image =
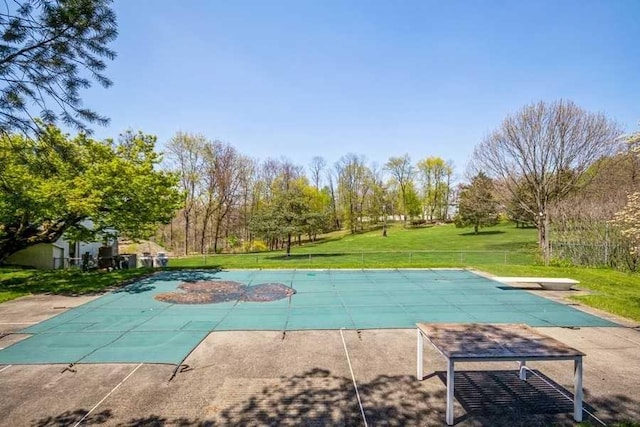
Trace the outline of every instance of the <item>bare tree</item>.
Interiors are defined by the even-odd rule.
[[[338,214],[338,197],[336,189],[334,184],[334,178],[333,171],[329,168],[326,172],[326,176],[330,197],[330,206],[332,226],[338,230],[341,228],[341,223],[340,218]]]
[[[249,228],[249,223],[252,213],[254,189],[257,180],[256,177],[256,165],[257,161],[246,156],[241,156],[239,161],[240,169],[239,173],[240,183],[239,191],[242,202],[240,211],[238,214],[241,227],[241,232],[242,238],[246,241],[252,240]]]
[[[338,193],[340,201],[342,205],[346,221],[349,225],[351,232],[354,233],[358,231],[358,223],[362,229],[363,204],[371,188],[371,173],[368,167],[366,166],[364,157],[349,153],[341,158],[335,165],[338,184]]]
[[[327,163],[325,159],[319,156],[314,156],[309,166],[311,175],[311,179],[316,189],[320,190],[320,184],[322,176],[322,173],[326,167]]]
[[[203,224],[200,235],[201,252],[206,252],[205,240],[209,223],[212,219],[213,243],[214,254],[218,249],[218,242],[223,222],[235,204],[241,182],[240,154],[231,146],[218,141],[205,143],[203,154],[205,161],[203,177],[205,187],[204,198]]]
[[[486,171],[489,176],[503,182],[514,199],[525,193],[533,195],[534,204],[522,201],[522,208],[528,210],[535,209],[538,230],[540,246],[548,262],[549,205],[555,200],[561,199],[572,192],[580,182],[588,178],[585,172],[596,165],[597,160],[616,151],[618,146],[617,141],[621,133],[618,125],[601,114],[587,112],[570,101],[561,100],[551,103],[540,102],[525,107],[515,114],[506,118],[500,127],[488,136],[474,151],[475,169]]]
[[[371,174],[371,180],[372,196],[369,203],[369,209],[368,209],[370,218],[382,218],[383,227],[382,234],[383,237],[387,237],[387,222],[388,204],[386,187],[384,183],[383,169],[376,162],[372,163],[370,168]]]
[[[185,255],[189,255],[189,243],[191,226],[197,222],[195,218],[197,211],[197,204],[200,191],[200,184],[203,173],[203,148],[207,142],[205,137],[201,135],[196,135],[188,133],[178,132],[170,141],[167,145],[168,159],[172,164],[172,169],[178,173],[180,178],[180,185],[185,198],[182,213],[184,220],[185,244]]]

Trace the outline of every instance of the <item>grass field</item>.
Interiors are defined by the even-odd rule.
[[[0,268],[0,303],[6,301],[30,294],[53,294],[76,295],[89,294],[103,291],[108,288],[119,285],[127,281],[150,274],[152,269],[119,270],[110,272],[83,272],[77,269],[63,270],[42,271],[31,269]]]
[[[457,229],[452,225],[443,225],[421,228],[404,229],[401,225],[390,226],[387,237],[382,237],[381,230],[352,235],[343,233],[333,233],[317,242],[293,246],[290,257],[285,256],[284,251],[244,254],[204,256],[199,255],[171,260],[171,266],[194,267],[220,265],[226,268],[351,268],[462,267],[470,265],[504,263],[508,264],[529,265],[535,262],[537,251],[536,238],[538,232],[534,229],[521,229],[509,224],[503,224],[482,231],[476,236],[468,229]]]
[[[635,320],[640,322],[640,275],[605,269],[593,269],[574,267],[544,267],[537,263],[536,229],[519,229],[511,224],[503,224],[482,231],[476,236],[469,229],[457,229],[451,225],[409,229],[396,225],[389,228],[388,237],[382,237],[380,230],[353,235],[343,233],[333,233],[316,242],[293,247],[291,257],[286,257],[283,251],[233,255],[195,256],[170,260],[171,268],[409,268],[448,267],[470,267],[497,275],[524,276],[567,277],[580,280],[580,287],[593,292],[589,295],[572,298],[588,305]],[[147,274],[148,270],[132,270],[84,273],[76,270],[43,272],[0,268],[0,302],[32,293],[83,294],[97,292],[127,280]]]

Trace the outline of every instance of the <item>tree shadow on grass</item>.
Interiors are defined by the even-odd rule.
[[[27,277],[21,277],[13,278],[0,282],[0,290],[36,294],[52,294],[69,296],[90,295],[101,294],[114,288],[138,281],[153,273],[150,269],[140,269],[84,272],[78,269],[68,269],[65,270],[38,271]]]
[[[289,260],[293,261],[298,260],[308,260],[311,256],[311,259],[323,258],[340,257],[349,255],[345,253],[324,253],[312,254],[306,253],[308,254],[290,254],[287,256],[287,254],[267,256],[263,259],[272,260]]]
[[[151,427],[170,426],[191,427],[236,426],[363,426],[363,419],[351,378],[332,374],[329,370],[316,368],[299,375],[278,378],[242,379],[243,388],[236,378],[225,382],[210,405],[199,409],[199,417],[169,417],[157,414],[144,414],[144,408],[128,408],[139,415],[126,420],[115,419],[110,409],[93,413],[83,421],[83,425],[115,425],[123,427]],[[571,402],[559,393],[572,396],[571,392],[536,371],[548,384],[531,375],[526,383],[519,380],[517,371],[457,371],[456,376],[456,400],[465,410],[456,409],[455,425],[524,426],[574,425]],[[365,416],[370,426],[444,426],[445,390],[445,372],[435,372],[421,382],[409,375],[380,375],[367,382],[359,381],[357,385]],[[585,393],[590,405],[584,405],[587,410],[606,420],[640,419],[640,404],[626,396],[616,395],[592,399]],[[39,427],[69,427],[76,424],[87,412],[84,408],[32,421],[32,425]],[[585,414],[586,421],[598,426]],[[436,378],[440,380],[437,385],[432,382]]]
[[[500,230],[481,230],[476,234],[475,232],[471,231],[472,232],[459,233],[460,236],[473,236],[492,235],[505,234],[505,232]]]

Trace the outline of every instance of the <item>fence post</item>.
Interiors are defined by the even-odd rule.
[[[412,261],[412,252],[409,253],[409,259],[410,257],[409,262],[411,265]]]
[[[361,262],[364,267],[364,252],[361,252]]]
[[[308,261],[309,259],[309,264],[311,264],[311,254],[309,254]]]
[[[460,252],[460,263],[463,263],[463,257],[464,259],[463,255],[463,253],[461,250]]]
[[[505,251],[504,254],[504,264],[506,265],[508,264],[507,259],[508,255],[508,251]]]
[[[608,260],[609,258],[609,224],[607,224],[609,223],[605,224],[605,231],[604,252],[604,260],[605,266],[608,266],[609,264]]]

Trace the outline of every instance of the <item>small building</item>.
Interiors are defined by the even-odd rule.
[[[5,263],[16,265],[32,267],[39,269],[52,269],[67,268],[73,266],[80,266],[82,263],[82,257],[84,253],[89,253],[90,258],[97,261],[100,248],[105,246],[105,242],[102,240],[98,242],[74,242],[68,241],[62,237],[55,242],[47,244],[43,243],[32,246],[17,252],[8,257]],[[111,255],[118,255],[118,247],[117,238],[113,238],[106,241],[106,246],[111,247]]]

